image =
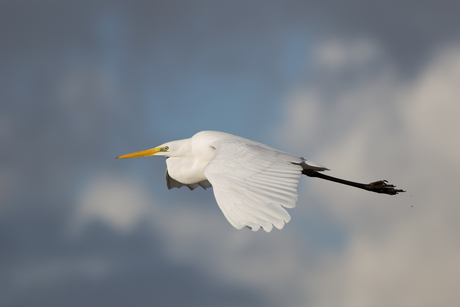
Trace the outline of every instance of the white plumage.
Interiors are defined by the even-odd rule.
[[[284,208],[294,208],[297,198],[297,187],[299,178],[303,170],[324,171],[326,168],[303,158],[283,152],[260,143],[226,133],[213,131],[203,131],[195,134],[193,138],[169,142],[155,148],[118,157],[119,158],[128,158],[146,156],[166,156],[167,169],[166,176],[168,188],[188,186],[191,190],[199,186],[206,188],[212,185],[216,201],[227,219],[235,228],[240,229],[246,226],[256,232],[261,226],[265,231],[270,232],[274,226],[281,230],[291,217]]]

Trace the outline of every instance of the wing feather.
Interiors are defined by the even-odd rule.
[[[301,164],[304,159],[249,140],[240,138],[229,140],[225,139],[214,142],[212,146],[216,149],[214,156],[204,170],[205,176],[212,185],[216,200],[228,221],[236,228],[240,229],[246,226],[255,231],[262,227],[265,231],[270,232],[274,226],[280,230],[291,219],[290,215],[284,208],[293,208],[297,199],[297,187],[302,168]]]

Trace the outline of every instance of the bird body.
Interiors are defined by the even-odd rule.
[[[168,189],[185,186],[193,190],[199,186],[207,188],[212,186],[217,203],[227,219],[236,229],[247,227],[257,232],[260,227],[269,233],[274,226],[281,230],[291,217],[284,208],[293,208],[297,200],[297,187],[299,178],[301,174],[333,181],[380,193],[395,194],[403,190],[393,190],[393,186],[381,181],[366,185],[343,180],[317,173],[328,169],[323,166],[298,156],[281,151],[260,143],[226,133],[214,131],[203,131],[195,134],[192,138],[168,142],[154,148],[121,156],[120,159],[147,156],[165,156],[167,165],[166,178]]]

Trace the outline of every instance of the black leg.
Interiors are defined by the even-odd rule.
[[[395,186],[391,184],[388,184],[388,181],[382,180],[366,184],[354,182],[338,178],[326,175],[317,171],[305,169],[301,173],[310,177],[315,177],[335,182],[351,186],[373,192],[387,194],[391,195],[395,195],[406,191],[399,189],[395,189]]]

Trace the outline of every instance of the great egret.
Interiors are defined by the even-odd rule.
[[[394,195],[404,191],[399,189],[383,180],[367,184],[352,182],[319,173],[328,169],[309,160],[281,151],[260,143],[226,133],[214,131],[203,131],[195,134],[192,138],[168,142],[154,148],[119,156],[117,159],[151,156],[165,156],[167,165],[166,180],[168,189],[185,186],[192,190],[200,186],[205,189],[212,186],[217,203],[231,225],[238,229],[246,227],[256,231],[261,227],[267,232],[271,231],[274,226],[280,230],[292,218],[284,208],[294,208],[297,198],[297,187],[299,178],[301,174],[341,183],[374,192]]]

